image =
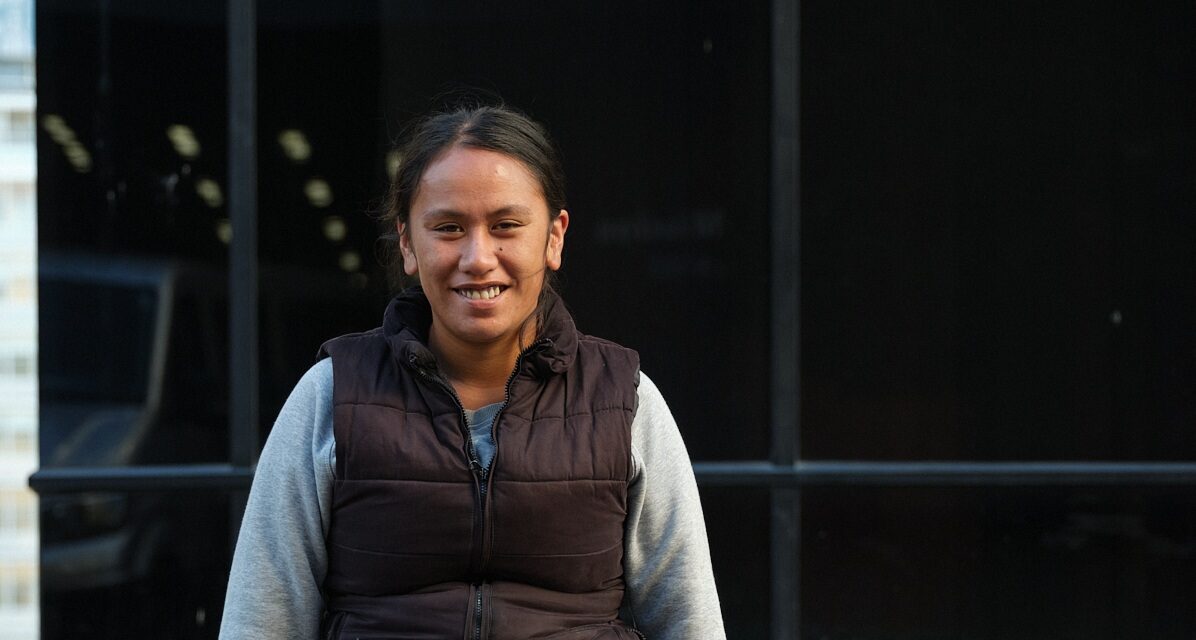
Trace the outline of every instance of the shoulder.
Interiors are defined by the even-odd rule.
[[[331,386],[333,372],[331,358],[321,358],[307,370],[300,380],[297,386],[309,386],[315,388],[322,388]]]
[[[669,466],[681,463],[688,467],[688,454],[678,426],[665,399],[653,380],[641,372],[637,395],[638,407],[632,425],[632,440],[633,452],[646,467],[658,467],[662,464]]]
[[[678,428],[664,397],[652,379],[640,371],[637,391],[637,408],[632,425],[632,436],[633,452],[640,458],[646,457],[651,458],[661,455],[672,455],[679,447],[683,449]]]
[[[591,358],[597,357],[609,366],[615,366],[630,371],[634,377],[638,374],[640,362],[639,354],[635,350],[606,339],[600,338],[578,332],[578,346],[579,356]]]
[[[325,357],[309,368],[296,384],[278,415],[267,441],[267,447],[291,446],[298,447],[307,447],[315,440],[319,440],[319,434],[331,412],[333,389],[333,370],[331,360]]]
[[[334,374],[336,385],[332,389],[335,404],[352,403],[369,396],[379,388],[379,384],[392,382],[399,375],[393,364],[398,354],[394,353],[388,337],[380,327],[368,331],[343,335],[326,342],[320,347],[319,356],[330,363],[329,368]]]
[[[309,368],[296,384],[283,409],[283,415],[289,411],[301,411],[308,412],[313,408],[327,403],[331,396],[333,385],[333,370],[331,358],[322,358]]]
[[[351,333],[339,336],[326,341],[320,346],[318,357],[322,359],[328,356],[334,356],[340,353],[362,347],[368,348],[377,343],[383,343],[385,339],[382,327],[377,327],[368,331]]]
[[[590,399],[593,406],[600,407],[620,408],[626,412],[629,418],[636,412],[638,404],[637,390],[640,363],[638,353],[611,341],[579,333],[576,357],[570,365],[572,384],[579,384],[584,391],[581,396]]]
[[[673,426],[673,418],[663,395],[653,380],[643,371],[639,371],[637,393],[638,402],[637,421],[642,421],[646,423],[666,421]]]
[[[627,351],[634,352],[634,350],[610,340],[587,334],[578,332],[578,337],[579,343],[587,344],[593,347],[606,349]]]

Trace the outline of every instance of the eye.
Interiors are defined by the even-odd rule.
[[[447,222],[436,225],[432,228],[433,231],[441,233],[459,233],[463,231],[463,229],[459,224],[451,222]]]
[[[496,231],[512,231],[524,225],[521,222],[513,220],[501,220],[492,227]]]

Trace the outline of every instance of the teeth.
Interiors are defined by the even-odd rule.
[[[457,291],[465,297],[472,300],[488,300],[498,296],[502,289],[498,286],[492,286],[488,288],[479,290],[467,289],[461,289]]]

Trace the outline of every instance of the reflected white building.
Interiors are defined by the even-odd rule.
[[[37,352],[36,186],[33,0],[0,0],[0,640],[27,640],[39,637],[37,571],[38,544],[36,495],[27,487],[27,478],[37,467]]]

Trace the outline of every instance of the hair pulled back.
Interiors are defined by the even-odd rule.
[[[504,106],[462,107],[431,115],[416,124],[408,140],[398,148],[400,158],[381,219],[387,231],[394,232],[400,222],[405,225],[409,221],[411,205],[416,195],[422,177],[430,165],[451,149],[459,146],[499,152],[519,160],[535,178],[547,203],[550,221],[566,208],[565,181],[558,153],[544,128],[538,123],[523,114]]]

